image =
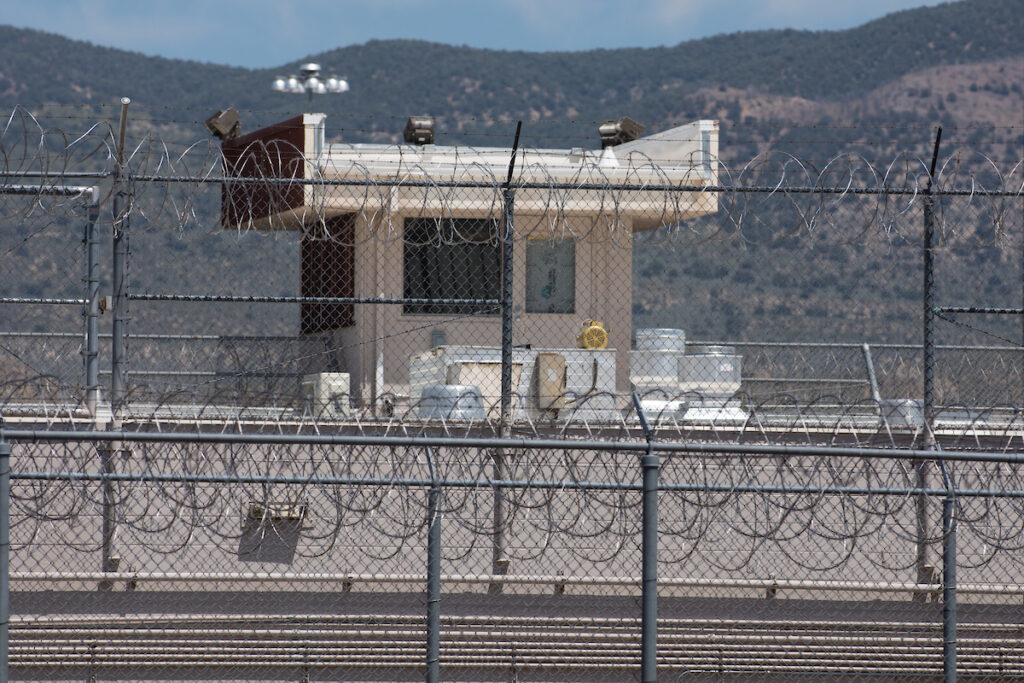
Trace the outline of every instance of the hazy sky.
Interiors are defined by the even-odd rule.
[[[939,0],[301,0],[37,0],[8,0],[0,5],[0,24],[39,29],[101,45],[142,52],[146,54],[258,68],[294,62],[305,56],[372,39],[413,38],[456,45],[537,51],[673,45],[683,41],[722,33],[769,28],[840,29],[852,27],[900,9],[941,4]]]

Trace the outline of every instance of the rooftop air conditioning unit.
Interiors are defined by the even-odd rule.
[[[420,416],[427,419],[466,420],[485,420],[485,414],[482,396],[479,387],[472,385],[458,385],[450,384],[424,387],[418,408]]]
[[[350,415],[350,373],[331,373],[327,372],[308,375],[304,376],[301,385],[303,396],[313,415],[320,417],[342,417]]]
[[[691,421],[718,423],[741,423],[746,421],[748,415],[733,396],[740,390],[742,357],[737,355],[734,346],[689,346],[686,354],[679,357],[678,364],[679,388],[692,396],[686,396],[688,407],[683,419]]]
[[[645,328],[636,330],[635,337],[635,347],[630,353],[630,380],[639,396],[643,408],[650,416],[659,417],[666,413],[676,413],[684,407],[685,402],[679,398],[679,362],[685,351],[685,334],[683,330],[663,328]]]

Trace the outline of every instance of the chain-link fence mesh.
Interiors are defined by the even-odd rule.
[[[639,644],[638,576],[642,559],[638,452],[645,448],[639,429],[595,450],[569,437],[558,450],[528,446],[506,450],[507,480],[494,481],[488,451],[458,444],[412,445],[342,445],[299,435],[288,444],[238,435],[236,443],[217,443],[208,436],[161,440],[16,442],[11,514],[12,668],[24,680],[71,674],[83,677],[309,680],[410,680],[423,676],[430,488],[436,485],[440,538],[441,671],[445,680],[623,680],[635,676]],[[922,489],[914,459],[824,455],[771,456],[751,447],[731,455],[708,451],[663,453],[658,527],[659,679],[846,675],[853,679],[935,676],[942,670],[942,485]],[[956,497],[960,664],[964,677],[1019,677],[1020,465],[948,462]],[[497,496],[507,514],[497,524],[493,514]],[[504,549],[496,572],[493,551]]]
[[[717,124],[706,120],[599,149],[510,149],[336,143],[319,115],[304,115],[233,140],[178,147],[135,133],[120,165],[108,125],[63,138],[25,115],[12,117],[1,139],[7,162],[0,191],[6,293],[0,300],[4,430],[14,444],[11,507],[11,668],[19,679],[419,680],[430,667],[433,631],[443,680],[630,680],[640,675],[643,555],[657,558],[658,680],[934,679],[944,672],[943,626],[957,625],[957,669],[965,678],[1003,680],[1021,676],[1020,557],[1024,260],[1021,164],[942,149],[938,166],[904,156],[881,164],[850,152],[819,163],[770,151],[743,163],[721,161]],[[644,545],[642,456],[649,447],[659,458],[657,549]],[[432,521],[440,526],[440,569],[429,564]],[[423,615],[439,604],[440,627]],[[952,585],[960,611],[948,616]]]

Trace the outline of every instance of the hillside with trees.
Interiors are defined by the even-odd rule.
[[[508,146],[517,120],[524,120],[524,146],[597,148],[596,122],[628,114],[654,132],[698,118],[720,119],[723,182],[748,176],[782,154],[799,161],[801,173],[812,180],[842,157],[854,166],[885,174],[894,160],[928,158],[937,126],[943,126],[943,160],[985,160],[1009,173],[1024,154],[1024,16],[1020,0],[966,0],[896,13],[845,31],[764,31],[721,35],[668,47],[537,53],[485,50],[412,41],[371,41],[297,59],[276,69],[254,70],[144,56],[33,31],[0,26],[0,107],[30,110],[44,127],[69,129],[95,119],[116,120],[119,96],[132,97],[131,140],[150,133],[181,144],[208,137],[201,122],[216,109],[236,107],[246,131],[291,116],[306,105],[304,98],[271,92],[270,81],[309,60],[349,79],[351,92],[317,98],[315,108],[328,114],[328,132],[333,140],[396,142],[409,114],[437,116],[439,144]],[[904,340],[916,333],[920,286],[917,223],[890,239],[866,240],[856,232],[864,206],[821,220],[814,236],[796,228],[793,207],[769,200],[723,202],[721,238],[705,244],[643,240],[636,247],[633,308],[637,326],[683,326],[694,338],[806,338]],[[1020,234],[948,246],[946,288],[978,305],[1020,305]],[[176,254],[158,279],[135,281],[155,291],[174,288],[188,266],[193,283],[215,282],[231,261],[167,234],[157,245],[136,244],[138,260],[158,262],[157,251]],[[267,270],[233,279],[257,293],[270,293],[260,280]],[[748,217],[741,229],[729,223],[743,211]],[[985,206],[966,217],[984,223]],[[16,286],[39,291],[40,283],[25,282]],[[292,283],[284,269],[276,281]]]

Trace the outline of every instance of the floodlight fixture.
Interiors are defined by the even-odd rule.
[[[403,132],[404,139],[408,144],[422,145],[433,144],[435,139],[435,127],[434,118],[427,116],[414,116],[409,118]]]
[[[212,135],[222,140],[229,140],[238,137],[241,132],[241,126],[239,112],[232,108],[217,111],[214,115],[205,120],[205,126]]]
[[[608,120],[601,123],[598,129],[602,144],[602,148],[605,148],[632,141],[638,138],[643,134],[646,127],[628,117],[624,117],[616,120]]]
[[[300,94],[304,93],[308,94],[310,105],[314,94],[341,93],[349,90],[349,83],[344,79],[333,75],[323,80],[320,76],[321,66],[316,63],[306,63],[299,67],[300,76],[291,75],[287,77],[279,76],[272,82],[272,89],[277,92],[292,93]]]

